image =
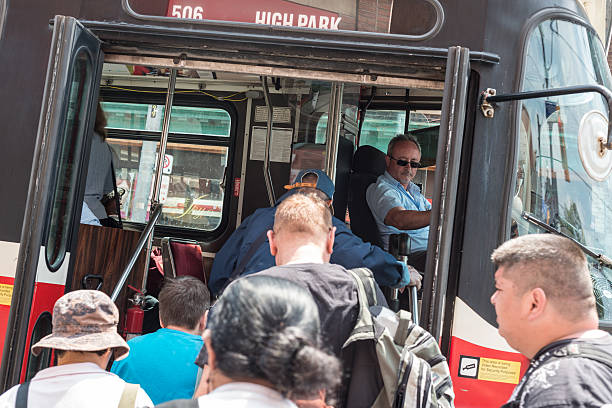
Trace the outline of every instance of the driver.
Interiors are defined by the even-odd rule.
[[[413,135],[403,134],[395,137],[389,142],[386,158],[386,172],[377,179],[376,183],[369,186],[366,193],[366,200],[377,224],[384,246],[388,248],[390,234],[407,233],[410,237],[410,263],[422,272],[425,268],[425,254],[428,240],[431,205],[421,193],[420,188],[412,182],[420,165],[421,151],[419,143]]]

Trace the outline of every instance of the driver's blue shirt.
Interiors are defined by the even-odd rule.
[[[412,182],[409,183],[408,190],[404,189],[401,183],[395,179],[387,171],[383,175],[379,176],[376,182],[368,187],[366,194],[366,200],[377,224],[385,248],[388,248],[389,234],[406,233],[410,236],[410,253],[426,250],[428,242],[429,226],[413,230],[400,230],[384,223],[384,219],[390,210],[396,207],[402,207],[406,210],[421,211],[426,211],[431,209],[431,205],[421,193],[420,188]]]

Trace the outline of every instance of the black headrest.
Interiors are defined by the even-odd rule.
[[[352,171],[356,173],[365,173],[377,176],[382,175],[386,169],[385,153],[370,145],[359,146],[353,157]]]

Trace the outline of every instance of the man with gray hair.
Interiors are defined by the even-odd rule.
[[[77,290],[64,295],[54,304],[52,322],[53,328],[51,333],[32,346],[32,355],[37,356],[45,349],[53,349],[57,359],[57,366],[46,368],[37,373],[31,380],[10,389],[0,396],[0,407],[48,407],[79,408],[84,407],[141,408],[154,406],[144,390],[135,385],[127,383],[114,374],[105,371],[113,352],[116,360],[124,359],[129,354],[129,347],[117,332],[118,316],[117,308],[110,298],[102,292],[91,290]]]
[[[516,238],[506,242],[494,251],[491,258],[497,267],[495,274],[495,292],[490,299],[496,311],[500,335],[514,348],[531,360],[527,371],[504,407],[602,407],[612,404],[612,335],[598,329],[598,321],[591,279],[586,258],[580,247],[569,239],[552,234],[534,234]]]
[[[421,193],[420,188],[412,182],[420,165],[421,155],[420,145],[413,135],[398,135],[389,142],[386,158],[386,172],[378,178],[376,182],[368,187],[366,194],[366,200],[377,224],[384,246],[388,247],[389,235],[405,232],[410,236],[410,251],[412,255],[410,263],[420,270],[424,271],[425,256],[428,240],[431,205]]]

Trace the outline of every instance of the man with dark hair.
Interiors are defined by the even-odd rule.
[[[204,283],[194,277],[184,276],[174,279],[167,279],[160,292],[159,301],[160,324],[162,328],[153,333],[131,339],[128,343],[131,349],[130,358],[114,363],[111,370],[126,381],[140,383],[149,394],[155,404],[179,398],[191,398],[195,390],[198,373],[198,369],[194,362],[203,344],[202,335],[205,328],[205,315],[210,303],[210,295]]]
[[[612,335],[598,329],[598,321],[591,279],[586,258],[580,247],[567,238],[549,234],[536,234],[522,236],[506,242],[494,251],[491,258],[497,267],[495,274],[495,291],[490,300],[495,307],[500,335],[514,348],[531,360],[530,365],[505,407],[603,407],[612,404]]]
[[[398,135],[389,142],[386,158],[386,172],[377,179],[376,183],[369,186],[366,192],[366,199],[369,207],[377,224],[384,246],[388,247],[390,235],[405,232],[410,236],[410,251],[413,255],[410,260],[411,264],[423,272],[425,261],[425,252],[427,248],[429,229],[431,205],[421,193],[420,188],[412,182],[420,165],[421,155],[420,145],[413,135]]]
[[[218,295],[231,279],[250,274],[275,266],[275,259],[270,253],[266,232],[272,228],[275,214],[279,205],[286,199],[298,191],[316,193],[330,207],[334,192],[333,181],[322,171],[317,169],[301,170],[292,185],[284,186],[291,190],[280,197],[273,207],[259,209],[243,221],[240,226],[230,237],[216,255],[211,272],[209,287],[213,295]],[[420,285],[420,277],[416,271],[410,271],[405,264],[397,261],[393,256],[377,247],[364,242],[352,233],[341,220],[333,217],[331,221],[335,229],[334,244],[330,262],[348,268],[365,267],[371,270],[380,286],[403,287],[410,283]]]
[[[152,402],[144,391],[135,384],[128,384],[120,378],[105,370],[112,355],[118,360],[125,358],[130,351],[129,346],[117,332],[118,310],[110,298],[102,292],[91,290],[77,290],[66,294],[56,301],[53,310],[53,328],[51,334],[43,338],[32,346],[32,355],[37,356],[45,349],[53,349],[57,360],[57,365],[39,371],[32,379],[12,388],[0,396],[0,407],[47,407],[79,408],[83,407],[136,408],[150,407]]]

